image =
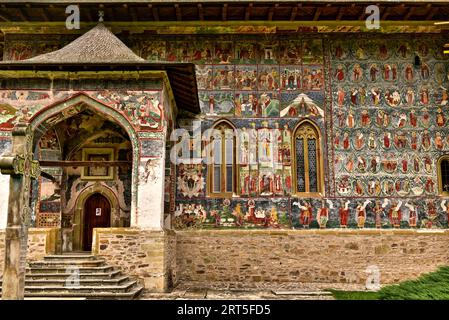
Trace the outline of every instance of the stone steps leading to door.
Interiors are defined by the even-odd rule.
[[[29,262],[26,269],[25,284],[25,297],[42,298],[63,298],[68,299],[73,298],[96,299],[135,299],[140,295],[143,289],[136,280],[131,279],[112,266],[107,265],[105,260],[94,256],[90,254],[66,254],[62,255],[53,255],[45,256],[43,260],[37,261]]]

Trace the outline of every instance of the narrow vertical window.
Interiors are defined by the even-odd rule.
[[[233,128],[227,122],[221,122],[214,127],[215,131],[214,136],[212,141],[213,145],[211,157],[213,161],[209,168],[209,183],[211,187],[209,189],[209,195],[214,196],[232,196],[234,191],[235,171],[235,141]]]
[[[443,156],[438,162],[438,173],[439,193],[442,195],[448,196],[449,194],[449,156]]]
[[[294,177],[296,181],[295,185],[296,193],[303,194],[320,194],[323,189],[321,160],[320,143],[320,137],[319,132],[314,125],[313,125],[307,121],[298,127],[294,135],[295,161],[295,165],[294,167],[295,173]]]

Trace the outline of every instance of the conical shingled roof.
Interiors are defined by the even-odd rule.
[[[137,55],[130,49],[107,28],[102,23],[99,24],[87,32],[59,50],[37,56],[29,59],[20,61],[24,63],[62,64],[66,63],[70,64],[109,63],[141,63],[146,61]]]

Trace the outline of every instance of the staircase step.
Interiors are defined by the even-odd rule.
[[[50,293],[51,292],[55,294],[58,293],[70,292],[71,293],[104,293],[108,292],[112,293],[116,292],[121,293],[125,293],[137,285],[137,281],[129,281],[122,284],[116,285],[101,286],[95,285],[72,286],[68,287],[60,286],[49,285],[45,285],[25,286],[25,291],[28,292]]]
[[[125,282],[130,280],[128,276],[122,276],[117,278],[109,279],[79,279],[80,286],[87,285],[103,286],[106,285],[119,285]],[[61,286],[65,287],[66,283],[67,283],[67,279],[30,279],[27,277],[25,281],[25,286],[35,286],[39,285],[46,286]]]
[[[120,275],[122,271],[116,270],[115,271],[107,272],[100,272],[84,273],[80,273],[79,276],[80,279],[99,279],[97,280],[106,279],[112,279]],[[71,273],[27,273],[26,275],[26,279],[34,280],[45,279],[67,279],[67,277],[74,275]]]
[[[48,255],[44,257],[45,262],[46,261],[57,260],[93,260],[98,259],[98,257],[91,254],[65,254],[61,255]]]
[[[64,273],[64,274],[68,273],[67,270],[67,266],[61,266],[41,267],[37,268],[33,266],[30,266],[32,267],[26,269],[27,273],[27,274],[54,273]],[[105,266],[91,267],[78,267],[78,270],[80,274],[86,274],[98,272],[111,272],[115,269],[111,266],[103,265]]]
[[[126,300],[130,299],[134,299],[138,297],[144,288],[139,286],[133,289],[128,292],[92,292],[88,293],[76,292],[70,291],[72,292],[26,292],[25,297],[53,298],[63,298],[67,299],[74,298],[96,299],[126,299]]]
[[[53,255],[46,256],[40,261],[29,262],[26,269],[25,280],[25,297],[35,299],[133,299],[138,297],[141,293],[143,289],[136,280],[131,279],[120,271],[111,266],[107,265],[104,259],[90,254],[74,253],[75,254]],[[79,273],[79,282],[77,286],[73,286],[66,282],[74,276],[74,266]],[[0,278],[0,296],[2,282]]]
[[[30,262],[28,266],[38,268],[52,267],[56,266],[63,267],[73,266],[80,267],[97,267],[105,264],[105,260],[103,259],[89,260],[84,260],[80,261],[76,260],[66,260],[62,259],[64,260],[58,260],[38,261]]]

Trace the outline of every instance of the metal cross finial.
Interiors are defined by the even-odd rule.
[[[104,20],[104,11],[98,11],[99,18],[99,22],[103,22]]]

